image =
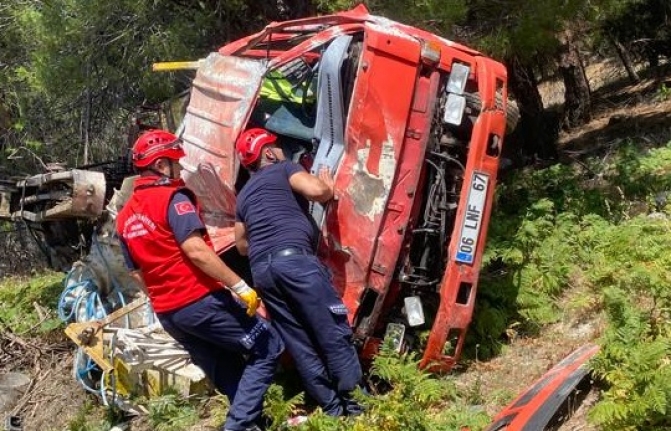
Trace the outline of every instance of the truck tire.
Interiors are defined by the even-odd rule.
[[[520,113],[516,102],[510,99],[508,99],[506,111],[506,134],[510,134],[516,127],[520,118]],[[480,95],[477,93],[464,93],[467,105],[479,112],[482,104]],[[498,106],[502,105],[501,96],[497,94],[497,98],[496,102]]]

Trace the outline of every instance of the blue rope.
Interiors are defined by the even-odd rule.
[[[91,359],[91,358],[84,354],[84,350],[80,347],[76,354],[74,363],[73,372],[75,378],[82,387],[88,392],[101,396],[100,390],[93,388],[94,381],[91,372],[99,370],[96,364]],[[86,357],[86,362],[81,368],[79,364]]]
[[[106,305],[113,307],[110,303],[104,302],[94,281],[90,277],[71,284],[71,278],[74,274],[73,268],[65,278],[63,291],[58,301],[58,316],[63,322],[97,320],[105,317],[109,314]],[[84,349],[79,348],[76,355],[73,368],[73,375],[78,382],[85,390],[98,396],[106,407],[110,401],[107,396],[106,374],[99,367],[89,356],[85,354]],[[126,299],[115,276],[103,254],[102,250],[96,236],[94,234],[93,241],[104,263],[119,301],[120,307],[126,306]],[[116,388],[112,387],[112,402],[117,402]],[[130,316],[126,315],[126,327],[130,327]],[[101,373],[99,379],[93,378],[97,373]]]
[[[69,287],[67,284],[71,274],[67,275],[65,283],[66,286],[59,298],[57,311],[60,319],[64,322],[69,322],[77,320],[75,314],[78,304],[81,300],[82,296],[88,292],[92,292],[95,287],[90,279],[71,284]]]

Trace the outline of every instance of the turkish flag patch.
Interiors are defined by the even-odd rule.
[[[181,202],[174,204],[174,208],[178,216],[179,215],[183,215],[189,213],[196,213],[195,208],[193,204],[191,202],[185,201],[186,202]]]

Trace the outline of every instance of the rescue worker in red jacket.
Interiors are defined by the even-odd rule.
[[[132,149],[133,162],[140,174],[134,185],[133,194],[118,214],[117,227],[127,265],[145,288],[151,303],[163,328],[189,352],[193,362],[201,368],[218,390],[227,395],[231,405],[224,426],[225,431],[256,430],[262,411],[263,397],[273,378],[278,359],[283,350],[283,343],[275,330],[255,314],[259,301],[256,292],[220,259],[213,250],[199,213],[195,196],[183,186],[180,175],[179,159],[185,155],[179,139],[172,133],[161,130],[151,130],[139,136]]]
[[[348,311],[332,284],[329,270],[323,265],[315,254],[315,246],[319,233],[308,211],[309,201],[325,202],[333,198],[333,178],[328,170],[322,170],[318,177],[310,174],[300,165],[287,160],[278,144],[276,136],[264,129],[252,128],[242,133],[235,144],[241,164],[251,172],[251,177],[237,196],[235,232],[237,248],[241,254],[249,256],[254,281],[263,299],[273,325],[277,329],[294,361],[307,391],[319,404],[325,413],[334,416],[359,414],[361,409],[350,394],[361,381],[362,372],[356,351],[352,343],[352,331],[347,318]]]

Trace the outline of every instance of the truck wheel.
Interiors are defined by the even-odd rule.
[[[506,134],[510,134],[516,127],[520,118],[520,113],[516,102],[510,99],[508,100],[506,111]],[[467,105],[479,112],[482,104],[480,95],[477,93],[464,93]],[[502,105],[501,95],[497,95],[497,99],[496,102],[498,106]]]

